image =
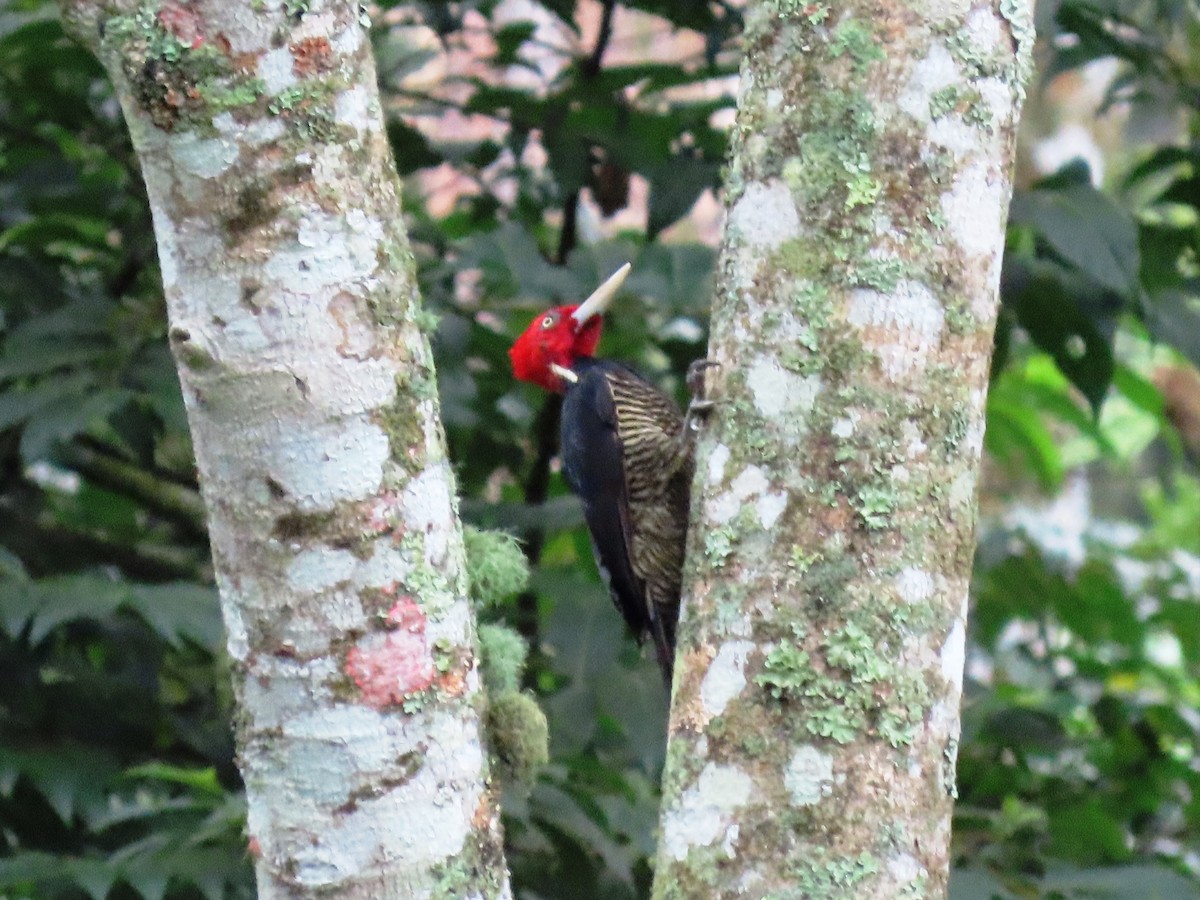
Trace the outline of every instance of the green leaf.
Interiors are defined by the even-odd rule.
[[[1137,229],[1130,215],[1110,199],[1089,185],[1073,185],[1059,189],[1036,189],[1015,194],[1011,205],[1010,223],[1032,226],[1060,256],[1106,289],[1123,296],[1130,296],[1135,289],[1139,267],[1139,247]]]
[[[174,647],[180,648],[186,639],[213,653],[219,652],[223,646],[224,634],[216,589],[183,582],[162,585],[131,585],[129,595],[123,605],[141,616],[156,633]]]
[[[58,627],[67,622],[88,618],[93,619],[104,617],[114,612],[129,595],[128,587],[120,583],[92,576],[77,575],[23,582],[0,582],[0,611],[6,632],[15,637],[25,631],[30,644],[36,646]]]
[[[1055,854],[1083,864],[1093,864],[1123,860],[1129,857],[1124,834],[1112,815],[1105,810],[1097,799],[1090,799],[1065,805],[1056,805],[1048,809],[1052,850]]]
[[[105,221],[88,217],[60,214],[45,214],[13,226],[0,233],[0,252],[18,246],[30,247],[43,250],[56,243],[79,244],[92,247],[103,247],[110,225]]]
[[[705,189],[718,187],[720,163],[692,157],[679,157],[649,172],[650,189],[647,237],[651,240],[661,231],[687,214]]]
[[[1116,319],[1121,310],[1121,303],[1115,295],[1098,288],[1087,279],[1052,263],[1022,260],[1006,257],[1002,277],[1002,300],[1038,346],[1050,353],[1058,367],[1085,396],[1094,411],[1098,411],[1112,380],[1114,365],[1111,346]]]
[[[90,365],[113,351],[110,345],[93,341],[70,339],[18,342],[9,338],[6,342],[0,356],[0,381],[26,375],[44,375],[60,368]]]
[[[1021,458],[1033,471],[1043,488],[1048,490],[1061,484],[1065,473],[1062,458],[1053,436],[1037,412],[1020,401],[1019,397],[1006,398],[1001,391],[992,390],[987,399],[987,429],[985,433],[985,445],[991,455],[1000,460],[1013,461]]]
[[[518,62],[518,53],[523,44],[532,37],[537,27],[536,23],[528,21],[516,21],[507,23],[492,34],[497,47],[497,51],[494,61],[496,65],[512,65]]]
[[[8,580],[23,582],[28,579],[21,560],[13,553],[0,545],[0,582]],[[4,588],[0,588],[1,593]]]
[[[437,165],[443,161],[443,157],[433,149],[422,133],[398,117],[388,118],[386,129],[400,175],[407,175],[419,169]]]
[[[213,768],[189,768],[172,765],[160,761],[156,761],[126,769],[123,774],[126,778],[147,780],[182,786],[197,792],[214,796],[222,796],[224,791]]]
[[[0,430],[20,424],[38,413],[50,404],[68,399],[76,404],[80,403],[93,382],[91,375],[86,373],[78,373],[68,376],[42,379],[30,387],[14,386],[0,393]]]
[[[70,439],[102,422],[109,416],[134,399],[134,393],[124,389],[107,389],[88,394],[81,402],[74,398],[65,397],[47,404],[27,421],[22,437],[20,447],[22,457],[28,464],[47,457],[56,443]]]
[[[1155,338],[1172,346],[1196,366],[1200,366],[1200,297],[1192,290],[1166,290],[1153,295],[1147,303],[1147,325]]]
[[[94,900],[105,900],[118,877],[118,871],[107,860],[84,858],[69,858],[63,861],[62,869],[67,879],[72,883],[80,887]]]
[[[120,771],[115,760],[101,748],[59,743],[35,749],[21,750],[0,746],[0,771],[8,780],[14,770],[36,790],[65,824],[71,825],[77,815],[89,822],[91,816],[103,814],[108,806],[108,787]]]

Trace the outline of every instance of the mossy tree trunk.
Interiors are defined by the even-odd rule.
[[[475,640],[467,597],[461,536],[410,252],[401,223],[400,187],[385,138],[368,35],[360,5],[352,0],[278,2],[63,0],[64,17],[73,33],[95,50],[113,78],[140,159],[153,214],[175,354],[196,449],[239,704],[237,738],[249,805],[248,832],[262,897],[506,897],[509,892],[481,725]]]
[[[946,893],[977,477],[1014,138],[1032,44],[1031,0],[811,3],[800,0],[758,0],[747,8],[746,50],[727,190],[728,220],[714,303],[710,356],[724,364],[708,376],[717,407],[702,434],[698,454],[654,897],[937,897]]]

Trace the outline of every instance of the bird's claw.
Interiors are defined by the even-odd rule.
[[[687,385],[692,395],[685,416],[685,434],[698,430],[699,421],[716,406],[715,401],[707,399],[706,394],[705,373],[707,369],[722,366],[718,361],[706,358],[693,361],[689,366],[686,378]]]
[[[706,394],[705,373],[708,368],[721,367],[721,363],[713,359],[703,358],[693,361],[689,366],[686,377],[686,383],[693,397],[693,404],[698,401],[704,404]]]

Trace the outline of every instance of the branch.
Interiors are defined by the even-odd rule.
[[[194,536],[203,537],[207,535],[204,504],[199,494],[194,490],[164,481],[154,475],[112,455],[105,454],[76,441],[64,449],[64,463],[100,487],[135,500],[148,509],[180,525]]]
[[[616,6],[615,0],[604,0],[601,21],[597,41],[592,53],[580,66],[586,78],[591,78],[598,74],[601,68],[603,55],[608,45],[612,35],[612,21]]]

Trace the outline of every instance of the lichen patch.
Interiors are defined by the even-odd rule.
[[[668,812],[664,822],[664,845],[666,853],[677,862],[685,859],[692,848],[708,846],[722,840],[727,855],[734,856],[732,842],[726,840],[729,830],[737,825],[732,820],[732,814],[748,801],[753,785],[750,776],[735,767],[710,762],[703,769],[695,785],[684,792],[677,807]]]
[[[784,784],[796,806],[813,806],[832,793],[834,782],[832,756],[821,752],[813,745],[806,744],[799,747],[791,759],[784,774]]]
[[[820,378],[814,375],[803,376],[785,369],[771,357],[760,357],[751,365],[746,378],[755,406],[764,417],[772,419],[788,414],[811,411],[822,386]]]
[[[392,630],[365,636],[347,653],[345,670],[360,690],[362,701],[378,710],[401,704],[409,697],[426,689],[432,684],[436,675],[435,665],[426,638],[426,617],[410,596],[400,597],[387,614],[387,621]]]
[[[745,668],[750,655],[756,647],[751,641],[735,640],[724,643],[710,664],[701,684],[701,698],[705,712],[709,719],[722,714],[730,701],[739,695],[746,685]]]
[[[801,224],[795,201],[787,184],[779,179],[772,179],[766,182],[751,182],[729,212],[728,227],[731,234],[750,246],[771,249],[777,248],[800,233]]]
[[[865,289],[852,291],[847,319],[861,330],[864,346],[876,352],[885,374],[894,382],[926,367],[930,357],[940,349],[940,339],[945,326],[945,310],[930,289],[920,282],[903,279],[888,293]]]

